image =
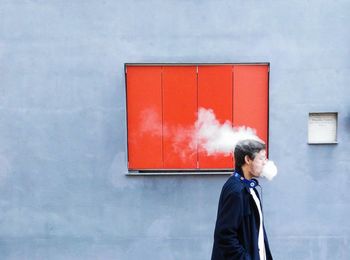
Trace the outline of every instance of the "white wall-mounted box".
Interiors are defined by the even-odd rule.
[[[308,126],[308,144],[337,144],[337,134],[338,112],[316,112],[314,113],[309,113]]]

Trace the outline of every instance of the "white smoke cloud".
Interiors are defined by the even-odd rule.
[[[277,174],[277,168],[273,161],[268,160],[264,166],[261,176],[267,178],[270,182]]]
[[[229,156],[233,154],[236,145],[240,140],[252,139],[265,143],[256,134],[256,130],[245,126],[234,127],[231,122],[227,120],[222,125],[217,119],[212,109],[199,108],[198,113],[197,120],[192,127],[170,126],[162,122],[161,116],[153,109],[148,109],[141,112],[140,119],[140,134],[150,134],[154,136],[159,136],[163,138],[171,138],[173,151],[178,154],[183,161],[186,161],[196,155],[197,151],[205,152],[209,155]],[[271,181],[277,173],[277,168],[273,162],[269,160],[266,164],[261,175]]]
[[[255,129],[243,126],[239,127],[234,127],[230,121],[225,121],[222,125],[217,119],[212,109],[199,108],[198,117],[197,122],[195,122],[192,141],[189,146],[193,148],[198,147],[198,150],[204,150],[209,155],[221,154],[228,156],[232,154],[237,143],[242,140],[251,139],[265,143],[256,134]],[[263,169],[261,177],[264,177],[270,181],[277,175],[277,168],[273,161],[268,160]]]
[[[147,134],[153,137],[157,137],[162,138],[168,142],[171,141],[171,148],[173,152],[179,155],[180,159],[184,162],[188,160],[191,161],[196,155],[196,149],[193,149],[187,145],[191,142],[193,134],[193,126],[184,127],[180,125],[170,125],[162,122],[162,116],[153,106],[140,112],[139,123],[139,135]]]
[[[242,140],[248,139],[252,139],[262,141],[256,134],[256,130],[245,126],[237,127],[233,127],[231,121],[226,121],[222,124],[217,120],[215,115],[212,109],[200,108],[198,114],[198,118],[194,126],[194,133],[192,141],[189,146],[193,148],[197,145],[199,150],[204,150],[208,155],[221,154],[227,156],[233,153],[235,147],[237,143]]]
[[[161,136],[162,134],[162,122],[161,115],[158,114],[154,108],[151,108],[141,111],[140,116],[140,134],[144,134],[145,133],[149,134],[153,136]]]

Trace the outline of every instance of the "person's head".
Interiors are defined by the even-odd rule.
[[[249,179],[253,177],[259,177],[266,162],[266,146],[263,142],[252,139],[243,140],[238,142],[235,148],[234,152],[235,166],[236,170],[244,174],[244,177]]]

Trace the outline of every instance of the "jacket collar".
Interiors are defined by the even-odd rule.
[[[259,182],[255,179],[248,180],[244,178],[243,173],[242,173],[239,171],[235,170],[233,174],[233,176],[239,180],[244,186],[247,192],[250,192],[249,188],[256,188],[254,187],[259,186]]]

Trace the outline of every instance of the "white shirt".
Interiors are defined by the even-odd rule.
[[[259,199],[256,194],[254,190],[251,188],[250,187],[250,192],[255,202],[258,209],[259,214],[260,218],[259,232],[258,235],[258,244],[259,250],[260,260],[266,260],[266,253],[264,241],[263,222],[263,218],[260,203]]]

